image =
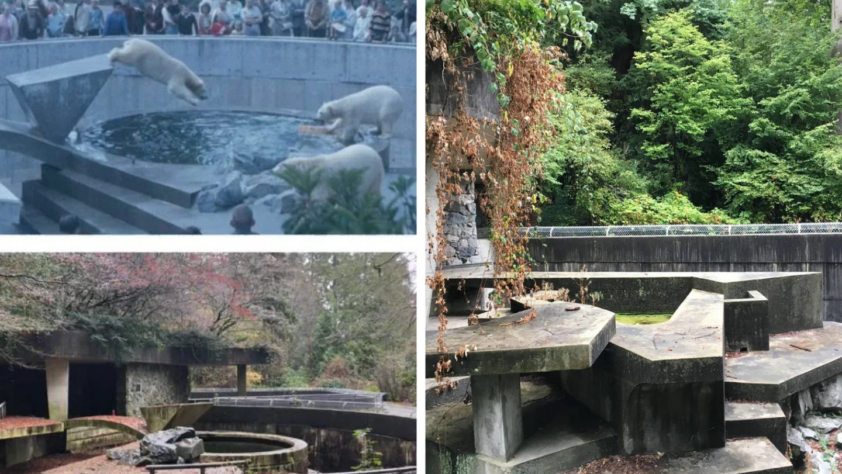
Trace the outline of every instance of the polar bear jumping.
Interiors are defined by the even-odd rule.
[[[122,48],[114,48],[107,56],[112,63],[117,62],[134,67],[143,75],[158,82],[166,85],[170,94],[195,106],[201,101],[207,98],[204,82],[182,62],[174,58],[149,41],[134,38],[126,41]]]
[[[380,196],[381,188],[385,173],[380,155],[369,146],[361,144],[352,145],[332,154],[310,157],[295,157],[287,159],[276,166],[274,170],[275,175],[290,167],[298,169],[312,169],[322,171],[319,183],[310,195],[316,201],[325,202],[334,196],[334,191],[327,182],[341,170],[364,169],[363,178],[360,190],[363,194],[372,194]]]
[[[403,111],[404,105],[401,97],[396,90],[390,87],[381,85],[372,87],[331,102],[324,103],[318,111],[318,118],[324,122],[335,121],[326,128],[329,133],[336,133],[342,143],[347,144],[352,143],[360,125],[375,125],[381,138],[388,139],[391,135],[393,127]]]

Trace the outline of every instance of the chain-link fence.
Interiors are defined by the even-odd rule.
[[[728,235],[801,234],[842,233],[842,223],[774,224],[715,225],[652,225],[630,226],[576,227],[535,227],[525,228],[520,231],[541,238],[570,237],[621,236],[668,236],[701,235],[717,236]]]

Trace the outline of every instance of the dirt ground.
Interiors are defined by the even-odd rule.
[[[21,465],[6,469],[0,467],[0,474],[143,474],[147,473],[146,469],[141,467],[131,467],[119,465],[115,462],[107,460],[104,451],[80,454],[59,454],[46,456]],[[223,468],[208,469],[206,474],[242,474],[242,470],[236,467],[227,467]],[[198,469],[180,469],[166,472],[169,474],[198,474]],[[137,442],[119,447],[123,449],[133,449],[139,447]]]

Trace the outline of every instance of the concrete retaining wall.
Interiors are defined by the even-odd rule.
[[[394,134],[397,139],[416,140],[416,48],[412,45],[377,45],[301,39],[178,37],[148,37],[170,54],[184,62],[205,81],[211,98],[200,106],[205,109],[233,109],[267,111],[292,109],[316,112],[322,103],[374,85],[384,84],[395,88],[404,99],[405,108]],[[142,77],[133,69],[119,65],[82,120],[88,123],[136,113],[190,109],[188,105],[169,96],[164,86]],[[109,52],[112,48],[121,46],[125,38],[47,40],[0,45],[0,77]],[[37,176],[37,163],[29,158],[0,151],[0,179],[14,183]],[[0,82],[0,119],[27,121],[3,78]]]
[[[536,262],[535,271],[579,271],[583,265],[590,271],[669,272],[799,272],[806,271],[822,273],[823,303],[824,320],[842,321],[842,234],[813,234],[807,235],[676,236],[648,237],[580,237],[536,239],[530,242],[529,249]]]

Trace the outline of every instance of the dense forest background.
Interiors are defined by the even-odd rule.
[[[415,401],[415,334],[416,304],[413,260],[410,255],[396,254],[1,254],[0,259],[0,360],[15,363],[15,352],[26,333],[60,330],[84,331],[116,354],[133,347],[173,345],[208,348],[263,346],[272,352],[272,364],[248,368],[251,386],[313,386],[385,391],[393,401]],[[192,386],[236,386],[234,367],[192,369]]]
[[[831,0],[584,0],[584,16],[597,25],[591,46],[576,51],[563,33],[552,37],[566,52],[566,86],[551,114],[551,150],[544,155],[542,191],[552,202],[543,206],[539,225],[603,225],[693,223],[774,223],[842,220],[842,139],[837,132],[837,115],[842,108],[842,70],[836,46],[840,35],[831,31]]]

